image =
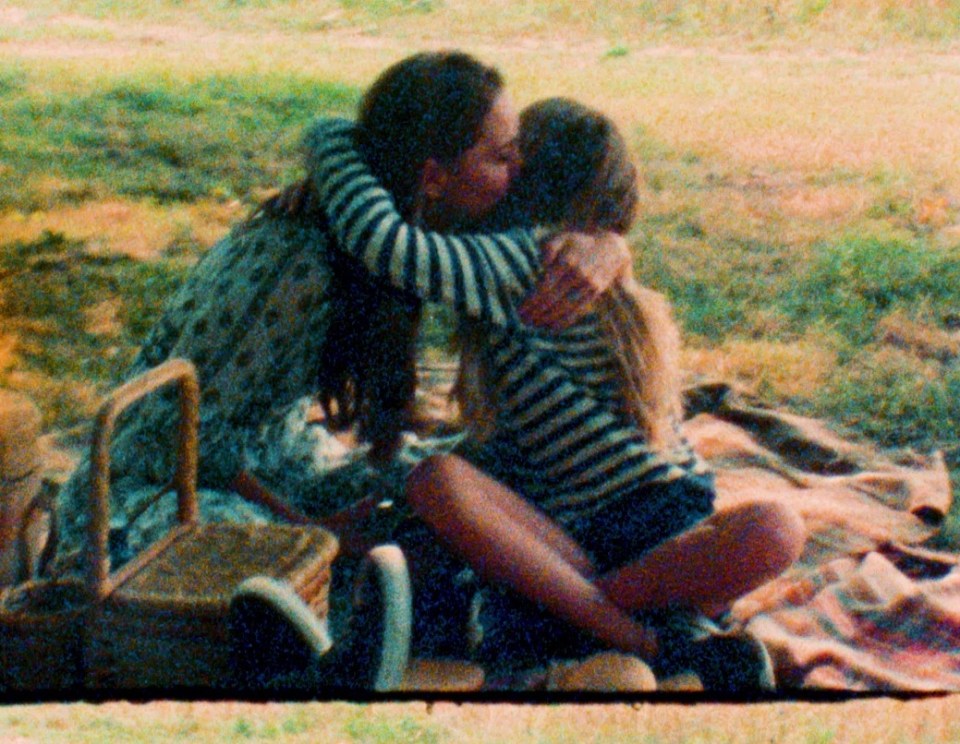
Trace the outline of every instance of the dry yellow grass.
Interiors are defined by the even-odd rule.
[[[10,333],[2,333],[0,336],[0,376],[16,364],[16,355],[17,335]]]
[[[161,206],[153,203],[113,199],[89,201],[75,206],[60,206],[47,211],[36,211],[28,214],[12,211],[0,214],[0,232],[7,241],[35,242],[44,232],[59,233],[69,240],[84,241],[91,251],[122,254],[138,259],[150,259],[178,238],[188,238],[204,247],[209,247],[226,232],[229,226],[243,216],[246,208],[239,203],[198,202],[186,205]]]
[[[960,86],[955,85],[960,66],[958,55],[927,46],[899,44],[864,51],[781,42],[773,50],[701,39],[684,46],[644,44],[639,38],[624,56],[608,59],[609,36],[562,22],[552,34],[527,31],[514,17],[511,29],[499,35],[490,21],[512,17],[508,9],[483,3],[483,20],[466,36],[456,30],[481,11],[469,3],[458,3],[435,23],[430,15],[392,17],[390,30],[352,25],[291,32],[276,27],[255,35],[242,26],[224,29],[185,15],[178,24],[85,19],[86,36],[75,33],[77,17],[50,16],[39,20],[25,11],[7,10],[10,25],[32,28],[26,38],[7,40],[0,51],[0,60],[41,61],[60,87],[81,78],[87,84],[136,72],[145,76],[160,72],[188,80],[218,72],[244,73],[264,69],[329,77],[359,85],[367,84],[384,65],[417,48],[461,45],[505,69],[518,98],[525,101],[560,91],[601,106],[629,128],[642,123],[676,149],[722,154],[724,162],[739,168],[792,169],[806,174],[844,169],[925,172],[945,186],[956,186],[960,177]],[[295,8],[288,7],[288,18],[295,18]]]
[[[882,333],[882,341],[897,348],[911,351],[921,359],[934,359],[946,363],[960,357],[960,334],[956,331],[946,331],[905,317],[902,313],[896,312],[881,320],[878,330]]]
[[[601,742],[670,744],[684,742],[726,742],[800,744],[812,742],[890,744],[957,741],[960,725],[953,716],[957,700],[954,696],[907,701],[878,699],[825,703],[790,702],[746,705],[702,704],[694,706],[662,703],[550,705],[420,703],[359,705],[344,703],[312,704],[215,704],[159,702],[144,706],[121,703],[6,707],[0,714],[0,742],[111,742],[187,740],[194,742],[261,740],[285,742],[429,742],[467,744],[478,742]]]
[[[727,342],[715,348],[687,348],[684,354],[684,366],[692,374],[705,378],[722,380],[734,384],[738,384],[755,394],[768,395],[780,400],[802,398],[821,388],[835,363],[835,354],[824,344],[804,340],[788,343],[759,340]]]

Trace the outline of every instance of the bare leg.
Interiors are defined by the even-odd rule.
[[[457,456],[447,455],[434,457],[426,461],[418,472],[418,477],[422,478],[430,470],[431,477],[444,484],[450,484],[457,492],[467,484],[482,491],[486,504],[502,513],[502,519],[529,533],[554,551],[582,574],[590,579],[595,573],[595,568],[583,548],[545,514],[508,488]]]
[[[732,601],[780,574],[799,557],[806,537],[805,529],[798,515],[783,504],[773,501],[755,501],[716,513],[699,525],[658,546],[636,562],[616,570],[596,581],[597,586],[624,608],[634,610],[681,606],[698,608],[710,615],[727,608]]]
[[[597,579],[581,548],[555,524],[513,492],[459,458],[439,455],[424,462],[412,473],[407,485],[410,505],[453,551],[475,568],[485,580],[506,585],[561,618],[619,649],[650,655],[650,635],[625,612],[671,607],[694,607],[711,615],[727,608],[732,601],[782,572],[799,557],[807,535],[797,513],[776,501],[756,501],[714,515],[696,527],[661,544],[638,561]]]
[[[416,468],[409,478],[407,487],[409,503],[419,516],[433,528],[444,542],[489,581],[504,584],[565,620],[615,647],[650,657],[655,649],[653,635],[610,600],[584,573],[592,569],[582,550],[562,530],[508,489],[459,458],[452,456],[438,456],[429,459]]]

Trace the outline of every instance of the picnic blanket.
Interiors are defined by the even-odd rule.
[[[780,689],[821,689],[863,691],[960,691],[960,555],[922,547],[937,531],[951,507],[951,485],[942,455],[883,454],[869,445],[853,443],[834,434],[820,421],[760,407],[724,385],[705,385],[691,391],[685,430],[696,450],[714,466],[718,482],[718,509],[748,498],[780,499],[800,512],[810,534],[802,557],[787,572],[736,602],[732,614],[763,640],[772,655]]]
[[[821,421],[764,406],[726,383],[706,383],[687,389],[684,431],[696,451],[710,463],[717,476],[718,510],[752,498],[784,501],[801,515],[809,535],[802,557],[784,574],[740,599],[731,610],[734,618],[760,637],[772,655],[779,690],[830,690],[891,692],[960,691],[960,545],[957,553],[925,547],[937,534],[953,503],[949,474],[941,453],[884,452],[871,444],[842,437]],[[433,402],[432,410],[442,411],[442,376],[428,379],[424,396]],[[532,674],[528,686],[543,685],[543,675]],[[593,680],[594,689],[607,689]]]
[[[803,555],[786,573],[737,601],[732,614],[765,642],[773,659],[780,689],[875,691],[960,691],[960,554],[925,547],[938,531],[953,503],[949,476],[941,454],[885,453],[869,445],[844,439],[818,420],[766,408],[725,384],[704,384],[688,390],[685,432],[694,448],[711,464],[717,475],[718,509],[752,498],[780,499],[799,511],[810,534]],[[454,371],[443,366],[422,373],[421,400],[424,432],[449,431],[450,412],[446,395]],[[68,472],[75,458],[61,456],[46,463],[53,476]],[[446,670],[433,674],[435,689],[457,689]],[[614,663],[588,668],[593,678],[630,661],[616,658]],[[635,689],[641,674],[630,666],[627,689]],[[464,689],[476,688],[476,669],[464,676]],[[594,679],[587,684],[593,689],[605,689]]]

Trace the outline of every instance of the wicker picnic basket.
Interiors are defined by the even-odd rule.
[[[91,462],[90,518],[85,578],[35,579],[0,591],[0,691],[60,691],[88,687],[118,690],[194,688],[216,689],[231,686],[227,618],[231,593],[243,580],[259,574],[286,581],[321,619],[327,615],[331,565],[339,547],[334,535],[320,526],[199,524],[196,488],[198,401],[199,394],[195,370],[189,362],[172,359],[117,389],[101,408],[95,423]],[[109,443],[117,416],[132,403],[161,386],[178,383],[180,407],[177,465],[172,484],[156,493],[151,502],[175,490],[178,501],[178,525],[165,537],[111,575],[109,553]]]
[[[85,657],[88,686],[121,690],[141,688],[222,688],[231,686],[228,649],[227,613],[231,593],[243,580],[259,574],[286,580],[319,617],[326,616],[331,562],[337,545],[329,533],[318,528],[281,526],[212,524],[203,526],[189,525],[176,529],[169,538],[112,578],[109,594],[92,608]]]
[[[183,360],[170,360],[116,390],[97,415],[91,458],[91,490],[86,587],[89,603],[82,663],[87,687],[117,689],[225,688],[231,686],[227,620],[230,596],[239,583],[254,575],[266,575],[288,582],[321,619],[327,612],[331,564],[339,546],[333,534],[319,526],[199,523],[196,488],[199,387],[193,365]],[[164,537],[112,575],[108,548],[109,512],[109,446],[116,418],[130,404],[157,388],[174,382],[178,385],[180,412],[176,471],[171,484],[157,493],[155,499],[175,490],[178,501],[178,524]]]
[[[81,660],[86,618],[89,603],[84,582],[78,578],[65,578],[56,580],[28,580],[6,586],[0,592],[0,691],[63,691],[80,688],[83,683]],[[55,543],[56,523],[54,510],[48,493],[37,491],[21,514],[14,543],[17,563],[23,571],[33,566],[27,534],[35,516],[44,511],[49,513],[49,531],[43,554],[45,564],[49,548]]]
[[[83,683],[82,652],[87,612],[89,605],[84,584],[77,580],[44,581],[27,582],[4,589],[0,597],[0,692],[58,692],[81,689]]]

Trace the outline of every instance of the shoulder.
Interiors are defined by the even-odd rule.
[[[259,213],[234,226],[229,233],[208,249],[189,273],[171,299],[172,309],[192,298],[205,297],[212,293],[222,293],[229,286],[248,281],[248,275],[273,268],[279,269],[300,258],[326,263],[328,259],[328,247],[331,239],[328,230],[318,221],[300,217]]]
[[[345,118],[339,117],[322,117],[315,120],[307,127],[303,139],[303,147],[306,152],[310,153],[334,141],[353,142],[357,129],[355,123]]]

